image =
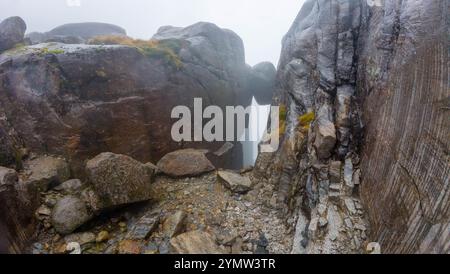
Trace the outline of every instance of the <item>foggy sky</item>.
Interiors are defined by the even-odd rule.
[[[288,30],[300,9],[304,0],[0,0],[0,21],[10,16],[21,16],[26,22],[28,26],[27,32],[37,31],[44,32],[62,24],[80,22],[102,22],[116,24],[126,29],[129,36],[136,38],[150,39],[160,26],[167,25],[184,27],[200,21],[211,22],[216,24],[220,27],[233,30],[243,39],[246,49],[246,59],[248,64],[253,65],[262,61],[270,61],[277,65],[281,48],[281,39]],[[80,6],[73,6],[69,3],[75,3],[81,2]]]

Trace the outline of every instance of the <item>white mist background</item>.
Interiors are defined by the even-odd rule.
[[[0,20],[13,16],[21,16],[26,22],[28,26],[27,32],[39,31],[43,32],[48,31],[55,27],[66,23],[87,22],[102,22],[116,24],[126,29],[129,36],[136,38],[150,39],[160,26],[168,25],[184,27],[200,21],[216,23],[220,27],[233,30],[243,39],[246,48],[247,64],[254,65],[262,61],[269,61],[277,65],[281,48],[281,39],[289,29],[305,0],[0,0]]]

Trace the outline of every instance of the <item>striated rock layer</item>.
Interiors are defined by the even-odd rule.
[[[288,217],[288,223],[297,223],[293,253],[361,253],[369,242],[379,242],[384,253],[449,253],[449,137],[449,88],[448,57],[449,1],[401,1],[393,0],[379,1],[310,0],[305,3],[293,25],[283,41],[283,49],[279,66],[274,104],[281,104],[281,130],[284,134],[280,150],[274,154],[260,154],[255,173],[266,178],[278,189],[274,195],[281,213]]]
[[[358,64],[358,87],[359,97],[362,103],[363,116],[366,129],[361,164],[364,176],[361,194],[370,218],[373,240],[379,241],[384,251],[395,253],[450,253],[450,168],[449,164],[450,132],[449,110],[450,104],[449,51],[450,5],[449,1],[386,1],[382,8],[365,8],[363,16],[364,22],[359,51],[360,60]]]

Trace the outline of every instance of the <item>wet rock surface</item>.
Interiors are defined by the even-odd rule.
[[[448,149],[448,127],[444,121],[448,102],[448,40],[448,1],[382,1],[376,5],[367,1],[339,1],[307,0],[285,38],[278,71],[274,104],[279,104],[286,110],[285,121],[286,129],[280,149],[277,153],[260,155],[255,168],[259,177],[266,179],[277,188],[273,201],[288,220],[292,218],[297,223],[293,253],[365,253],[367,244],[382,247],[375,252],[392,253],[448,253],[448,205],[448,179],[450,170],[446,153]]]
[[[27,27],[25,22],[19,17],[10,17],[0,22],[0,53],[4,51],[12,48],[18,44],[23,42],[25,32]]]

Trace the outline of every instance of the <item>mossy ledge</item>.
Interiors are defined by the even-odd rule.
[[[185,41],[173,39],[165,40],[147,40],[133,39],[129,37],[123,36],[119,36],[109,35],[107,36],[98,36],[93,38],[89,40],[89,44],[94,45],[123,45],[137,48],[141,53],[149,58],[162,60],[167,62],[168,64],[173,65],[176,69],[180,69],[183,65],[177,53],[179,52],[183,45]]]

